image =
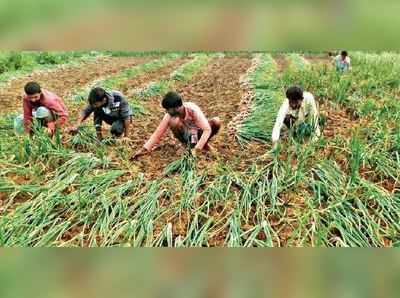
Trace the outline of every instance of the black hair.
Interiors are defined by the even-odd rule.
[[[162,102],[162,106],[164,109],[177,108],[182,106],[183,105],[182,98],[178,93],[171,91],[164,96]]]
[[[293,101],[302,100],[303,98],[303,91],[301,87],[297,86],[293,86],[289,88],[288,88],[286,92],[286,97],[290,100],[288,101]]]
[[[349,56],[348,55],[348,52],[346,51],[341,51],[341,55],[345,57]]]
[[[36,94],[41,93],[41,89],[40,85],[36,82],[29,82],[25,85],[24,89],[26,94],[28,95],[32,95]]]
[[[97,102],[99,102],[103,100],[106,96],[106,92],[103,88],[99,87],[96,87],[92,89],[89,94],[88,99],[90,105],[94,105]]]

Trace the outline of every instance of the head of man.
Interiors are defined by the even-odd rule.
[[[37,102],[41,99],[42,93],[40,85],[36,82],[30,82],[26,84],[24,88],[25,93],[29,101],[33,102],[31,103],[35,103]]]
[[[303,89],[297,86],[293,86],[289,88],[288,88],[286,92],[286,97],[288,98],[290,107],[295,110],[296,110],[300,109],[303,99]]]
[[[348,52],[346,51],[341,51],[341,56],[342,60],[345,60],[348,55]]]
[[[178,93],[171,91],[166,94],[163,98],[162,102],[162,106],[171,117],[183,117],[185,112],[183,104],[182,98]]]
[[[88,97],[88,101],[90,105],[94,108],[100,108],[107,104],[107,99],[106,92],[103,88],[97,87],[91,90]]]

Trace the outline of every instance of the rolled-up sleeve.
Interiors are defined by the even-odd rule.
[[[125,98],[123,96],[120,103],[120,113],[122,120],[125,120],[129,119],[132,114],[131,111],[129,104]]]

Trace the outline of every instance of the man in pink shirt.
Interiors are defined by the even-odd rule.
[[[37,82],[28,82],[24,88],[25,94],[23,97],[23,114],[16,118],[15,125],[16,129],[23,124],[24,132],[32,134],[32,128],[33,118],[37,119],[40,125],[46,127],[49,135],[54,135],[56,127],[63,128],[67,122],[68,116],[67,109],[61,98],[47,90],[41,88]]]
[[[170,128],[176,138],[182,143],[194,149],[194,155],[196,155],[203,150],[210,150],[211,148],[208,142],[215,134],[217,134],[221,126],[221,122],[218,117],[207,121],[207,119],[201,110],[196,104],[189,102],[183,102],[181,96],[175,92],[168,92],[164,97],[162,101],[162,105],[166,112],[161,122],[156,130],[145,144],[131,159],[135,159],[152,151],[164,135],[168,128]]]

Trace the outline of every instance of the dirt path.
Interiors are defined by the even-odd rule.
[[[249,165],[249,161],[263,153],[265,153],[264,146],[258,143],[250,143],[246,148],[242,148],[233,137],[229,135],[226,125],[239,113],[240,104],[245,92],[242,87],[239,80],[241,75],[243,75],[251,65],[252,56],[245,56],[243,57],[228,57],[218,60],[216,64],[211,66],[210,73],[204,72],[200,73],[195,84],[190,84],[179,90],[186,98],[198,99],[199,104],[207,116],[211,118],[217,116],[223,121],[223,128],[219,134],[211,141],[211,145],[218,151],[218,162],[229,163],[235,170],[243,170]],[[207,168],[209,159],[204,157],[199,163],[200,167]]]
[[[328,65],[332,64],[332,61],[333,57],[329,57],[328,55],[314,55],[307,54],[303,55],[303,57],[312,64],[317,64],[322,63],[326,65]]]
[[[126,81],[120,86],[119,90],[128,96],[133,96],[132,91],[139,88],[139,89],[144,87],[149,83],[154,81],[158,81],[162,79],[168,79],[171,73],[178,68],[187,62],[194,58],[184,56],[184,57],[176,59],[168,63],[163,67],[159,69],[148,71],[142,75]]]
[[[95,79],[101,77],[113,75],[123,70],[154,59],[154,57],[104,57],[92,61],[84,62],[78,65],[71,65],[46,72],[33,73],[25,77],[13,80],[0,91],[0,103],[2,107],[0,114],[6,114],[12,112],[21,111],[23,88],[26,83],[33,80],[38,81],[42,87],[51,91],[62,97],[66,96],[71,90],[84,86]]]
[[[289,63],[285,57],[285,55],[279,54],[278,55],[274,55],[273,58],[275,61],[277,65],[278,72],[281,73],[288,67]]]

